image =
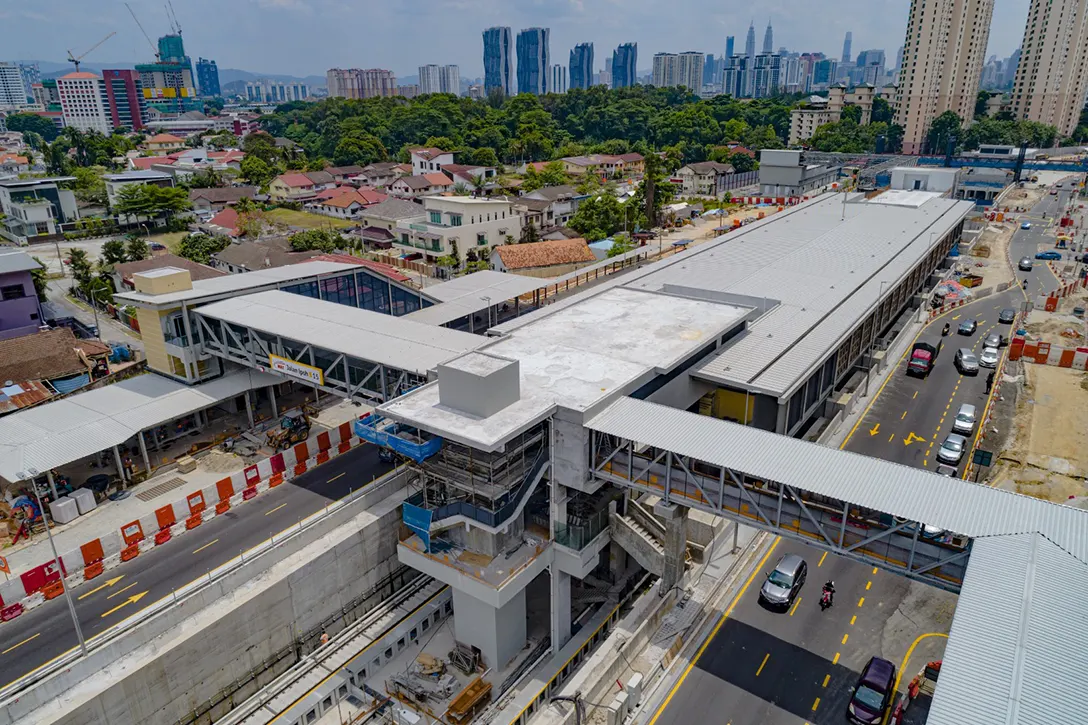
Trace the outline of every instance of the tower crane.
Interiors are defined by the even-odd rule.
[[[68,51],[68,61],[73,63],[75,66],[75,71],[79,72],[80,68],[80,64],[83,58],[103,44],[107,40],[116,35],[116,31],[111,32],[97,43],[79,56],[75,57],[70,49]]]
[[[157,62],[160,60],[160,54],[157,48],[148,35],[129,4],[126,1],[125,5],[150,46]]]
[[[178,20],[177,19],[171,0],[167,0],[166,7],[168,18],[170,20],[171,28],[179,37],[182,33],[182,29]]]

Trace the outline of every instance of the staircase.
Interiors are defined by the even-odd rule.
[[[646,570],[660,577],[664,571],[665,549],[655,536],[631,516],[622,515],[611,513],[609,522],[610,534],[613,540],[617,543]]]

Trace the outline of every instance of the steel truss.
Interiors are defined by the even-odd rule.
[[[945,532],[927,531],[923,522],[901,519],[885,512],[862,508],[850,502],[819,495],[803,489],[804,481],[777,482],[758,479],[745,473],[610,436],[591,430],[591,475],[602,481],[659,496],[667,503],[698,509],[749,525],[957,593],[961,587],[972,544],[969,538]]]

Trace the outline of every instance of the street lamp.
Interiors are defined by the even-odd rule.
[[[86,643],[79,624],[70,590],[65,579],[65,573],[51,533],[51,528],[45,518],[45,511],[35,479],[41,473],[33,467],[17,474],[23,480],[28,480],[38,503],[40,514],[45,525],[47,534],[55,562],[58,568],[63,591],[68,604],[74,627],[80,645],[82,656],[88,655]]]
[[[94,314],[96,336],[101,343],[101,337],[98,317],[97,312],[97,301],[96,297],[97,293],[97,289],[90,288],[90,293],[92,310]]]

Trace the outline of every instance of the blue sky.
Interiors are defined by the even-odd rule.
[[[695,50],[722,54],[726,35],[735,35],[741,49],[749,22],[754,19],[759,48],[768,19],[774,24],[776,48],[783,45],[797,51],[821,51],[838,58],[846,30],[853,31],[853,53],[869,48],[885,48],[891,64],[903,39],[910,0],[764,0],[753,17],[755,3],[725,0],[413,0],[174,0],[189,55],[214,58],[221,67],[299,76],[320,75],[329,67],[385,67],[403,75],[415,74],[419,64],[458,63],[464,77],[482,74],[482,29],[491,25],[551,27],[551,61],[566,64],[570,47],[579,42],[594,41],[597,68],[612,49],[621,42],[636,41],[639,45],[639,68],[648,68],[654,52]],[[20,58],[62,61],[69,47],[79,54],[113,29],[117,34],[86,59],[90,63],[134,63],[149,60],[151,52],[121,0],[36,0],[32,3],[7,0],[0,7],[0,27],[4,28],[0,60]],[[1004,57],[1020,44],[1029,0],[997,0],[988,53]],[[169,30],[162,0],[129,0],[152,39]]]

